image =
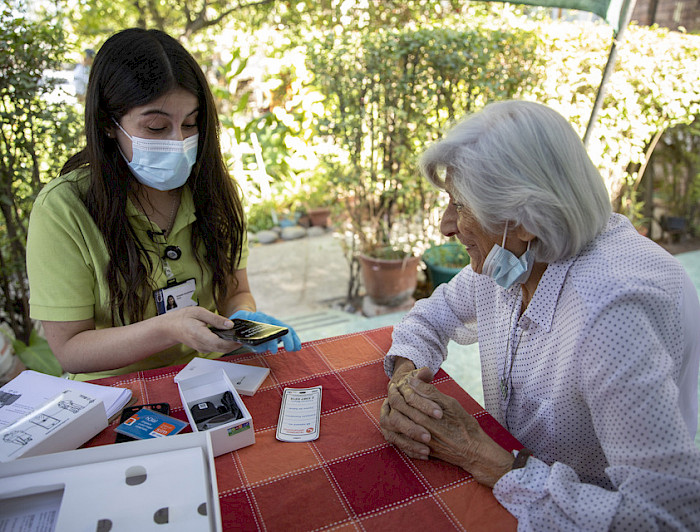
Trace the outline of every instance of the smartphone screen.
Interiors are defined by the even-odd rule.
[[[318,439],[320,432],[320,421],[322,386],[303,389],[284,388],[276,434],[276,438],[281,441],[292,442],[304,442]]]

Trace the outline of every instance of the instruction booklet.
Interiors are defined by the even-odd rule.
[[[0,388],[0,429],[13,422],[67,390],[73,390],[103,402],[108,420],[118,413],[128,404],[132,396],[131,389],[105,386],[56,377],[30,370],[26,370],[9,382]]]

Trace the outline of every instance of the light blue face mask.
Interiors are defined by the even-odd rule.
[[[115,120],[115,123],[132,142],[132,161],[130,162],[119,149],[135,177],[143,185],[162,191],[172,190],[181,187],[186,183],[197,157],[198,133],[181,141],[149,139],[130,136]]]
[[[506,223],[502,245],[494,245],[485,260],[481,273],[494,279],[497,284],[506,289],[517,283],[522,284],[529,278],[534,262],[534,257],[530,250],[530,241],[526,250],[520,258],[516,257],[513,253],[504,248],[507,234],[508,227]]]

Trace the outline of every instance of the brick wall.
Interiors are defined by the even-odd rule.
[[[696,0],[637,0],[631,19],[641,25],[650,25],[655,23],[662,27],[666,27],[672,30],[677,30],[681,26],[685,28],[687,32],[700,32],[700,1]]]

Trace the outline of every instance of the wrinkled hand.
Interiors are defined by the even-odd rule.
[[[167,321],[167,328],[176,342],[181,343],[199,352],[204,353],[214,352],[227,353],[239,348],[241,344],[234,341],[222,339],[211,331],[208,326],[225,329],[230,329],[234,324],[225,317],[214,313],[202,307],[196,306],[190,306],[171,311],[156,318]]]
[[[230,319],[245,319],[288,328],[289,332],[279,339],[275,339],[256,346],[246,346],[258,354],[269,350],[271,353],[277,353],[278,349],[278,341],[281,340],[286,351],[297,351],[301,349],[301,343],[299,337],[291,327],[276,319],[261,312],[255,312],[240,310],[230,316]]]
[[[457,400],[440,392],[436,387],[417,377],[412,376],[402,380],[397,389],[409,407],[405,413],[413,422],[425,428],[431,434],[427,444],[430,449],[430,456],[443,460],[461,467],[473,475],[478,482],[491,487],[506,473],[510,471],[514,457],[486,434],[474,417],[469,414]],[[425,413],[424,404],[435,403],[441,410],[442,416],[438,418]]]
[[[408,405],[399,390],[399,386],[409,378],[415,377],[425,382],[432,380],[432,374],[428,368],[415,369],[415,365],[406,359],[402,359],[401,363],[397,362],[393,376],[388,385],[388,395],[382,406],[380,414],[380,427],[386,440],[400,449],[410,457],[427,460],[431,450],[426,444],[431,438],[429,431],[406,415],[406,412],[416,408]],[[416,404],[423,408],[423,412],[438,416],[442,415],[439,406],[432,401],[426,400],[422,402],[417,400]]]

